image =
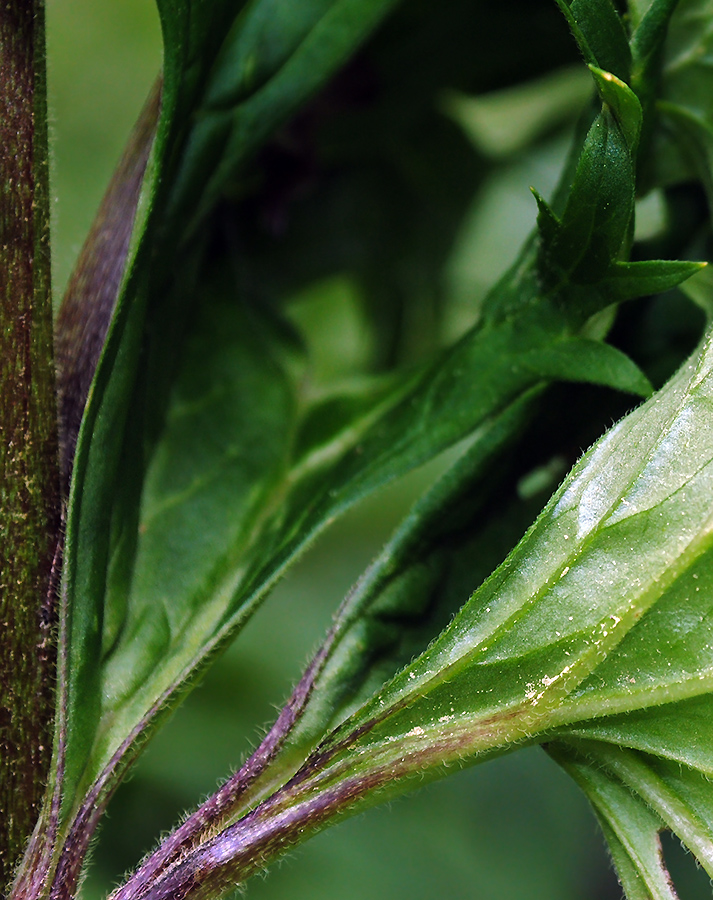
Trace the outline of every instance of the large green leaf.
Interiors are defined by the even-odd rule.
[[[697,361],[686,366],[666,389],[615,427],[583,460],[555,496],[541,519],[503,567],[485,584],[428,652],[404,671],[357,719],[357,727],[382,705],[395,708],[394,714],[370,731],[366,741],[373,741],[381,728],[393,734],[408,696],[407,720],[417,718],[438,731],[438,716],[494,717],[492,731],[472,738],[493,742],[496,721],[525,737],[538,719],[546,723],[609,713],[615,695],[622,709],[632,710],[669,698],[707,692],[706,667],[699,663],[690,678],[677,677],[673,659],[664,659],[640,631],[664,612],[681,581],[698,574],[691,568],[708,550],[712,517],[709,485],[711,474],[710,394],[713,353],[709,340]],[[634,664],[626,642],[640,642],[660,679],[658,690],[653,673],[640,688],[607,670],[618,666],[628,673],[642,670],[641,650]],[[650,617],[632,630],[637,621],[656,602]],[[501,687],[491,700],[489,687],[497,682]],[[419,716],[416,704],[424,704],[424,716]],[[445,706],[463,706],[458,714]],[[681,670],[688,670],[685,659],[680,660]]]
[[[86,788],[98,773],[85,771],[101,715],[101,664],[105,631],[112,644],[121,614],[104,599],[112,596],[120,609],[127,606],[126,590],[136,550],[137,512],[146,460],[160,428],[175,368],[176,346],[184,329],[202,255],[200,245],[184,250],[177,270],[172,261],[180,233],[169,234],[166,200],[176,164],[185,154],[185,136],[194,120],[220,38],[237,11],[232,3],[166,3],[161,9],[166,41],[164,97],[149,186],[149,212],[142,224],[143,233],[133,256],[92,389],[77,447],[67,532],[64,618],[63,705],[67,708],[61,725],[64,759],[56,761],[62,766],[65,814],[78,802],[77,788],[82,778]],[[367,28],[353,4],[335,4],[346,11],[328,20],[339,37],[342,55],[337,58],[327,52],[321,69],[316,58],[309,70],[294,74],[289,95],[270,95],[261,101],[263,138],[333,72],[333,67],[366,36]],[[231,149],[236,164],[256,148],[248,141]],[[262,52],[261,37],[239,49],[246,56]],[[377,18],[374,3],[368,5],[367,21],[373,26]],[[330,31],[323,23],[321,36],[330,46]],[[127,730],[121,738],[131,744],[132,736]],[[314,9],[314,19],[321,22],[320,9]],[[114,589],[123,580],[123,593]],[[274,61],[279,71],[283,60]]]

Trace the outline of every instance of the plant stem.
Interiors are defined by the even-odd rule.
[[[3,632],[0,647],[0,884],[7,884],[36,819],[49,765],[55,656],[53,632],[60,529],[55,386],[52,350],[46,100],[43,0],[18,0],[0,4],[0,430],[2,437],[0,452],[0,624]]]

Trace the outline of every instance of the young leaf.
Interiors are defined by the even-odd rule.
[[[558,5],[568,22],[587,64],[601,68],[612,73],[625,82],[629,80],[631,64],[631,52],[628,39],[620,17],[611,0],[595,0],[591,2],[584,0],[557,0]]]
[[[634,183],[633,168],[641,121],[641,109],[635,96],[623,82],[600,70],[593,69],[593,74],[605,106],[588,133],[564,212],[554,234],[543,245],[541,253],[541,270],[548,285],[571,280],[578,284],[590,284],[597,281],[618,258],[631,225],[634,200]]]

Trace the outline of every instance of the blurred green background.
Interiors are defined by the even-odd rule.
[[[315,838],[262,879],[252,880],[247,897],[358,900],[377,897],[416,900],[442,897],[511,900],[603,900],[621,896],[594,819],[579,791],[538,748],[458,773],[388,807],[374,809]],[[213,790],[220,779],[239,765],[274,716],[345,591],[378,548],[429,474],[421,472],[352,513],[317,544],[280,586],[274,596],[146,751],[131,780],[118,791],[99,839],[83,896],[91,899],[101,897],[178,817]],[[59,297],[127,134],[160,65],[160,35],[153,0],[48,0],[50,112],[51,116],[54,285]],[[505,117],[497,101],[474,106],[456,97],[444,98],[444,107],[463,123],[483,152],[500,153],[466,217],[445,270],[450,297],[445,330],[455,336],[472,319],[474,306],[508,263],[534,222],[535,206],[527,189],[532,183],[545,193],[553,186],[568,137],[555,129],[530,147],[532,105],[543,102],[554,123],[587,93],[581,73],[566,73],[564,77],[509,96]],[[682,898],[710,897],[710,885],[671,841],[665,851],[679,877]]]
[[[149,0],[106,0],[97,4],[86,0],[47,0],[50,137],[52,143],[53,259],[55,294],[61,293],[107,183],[134,121],[160,66],[161,56],[160,30],[155,4]]]

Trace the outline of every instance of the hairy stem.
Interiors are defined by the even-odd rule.
[[[55,581],[59,558],[59,487],[57,467],[57,431],[52,343],[43,0],[18,0],[0,5],[0,342],[0,468],[0,624],[3,632],[0,647],[0,884],[7,884],[37,817],[49,762],[52,725],[52,694],[55,653],[53,635],[55,612]]]
[[[129,900],[153,882],[161,878],[180,858],[196,848],[210,833],[220,829],[221,825],[239,805],[244,796],[265,771],[276,756],[303,712],[326,659],[335,633],[332,628],[325,643],[307,668],[292,695],[263,741],[236,774],[225,782],[220,789],[171,834],[162,843],[144,862],[128,881],[112,895],[112,900]]]

